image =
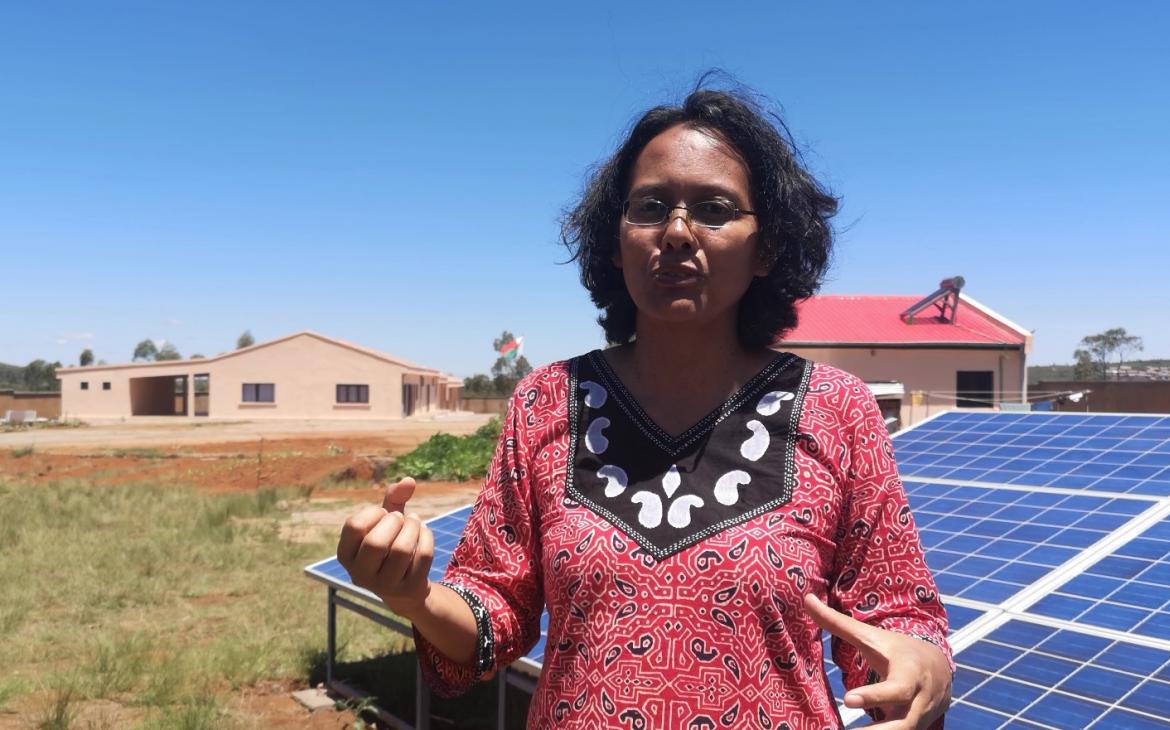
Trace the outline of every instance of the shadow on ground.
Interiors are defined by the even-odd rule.
[[[367,694],[371,702],[379,708],[413,725],[415,716],[417,658],[415,652],[404,653],[335,664],[334,677]],[[447,699],[432,695],[431,727],[435,730],[494,730],[497,710],[497,679],[476,685],[461,697]],[[530,698],[528,694],[510,686],[506,695],[506,730],[524,730]],[[309,680],[311,687],[325,681],[326,652],[320,651],[311,658]]]

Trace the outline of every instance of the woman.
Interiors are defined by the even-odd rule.
[[[797,321],[793,303],[814,293],[827,265],[836,202],[802,169],[783,133],[752,102],[734,94],[700,89],[679,106],[647,111],[612,158],[598,170],[563,227],[612,348],[539,368],[521,382],[512,397],[495,457],[464,534],[442,582],[427,581],[434,538],[416,517],[402,514],[414,486],[408,479],[389,488],[383,506],[361,510],[344,527],[337,555],[356,583],[376,592],[393,611],[413,621],[423,671],[440,694],[454,694],[525,654],[538,639],[542,607],[550,614],[544,668],[529,712],[529,727],[717,728],[837,728],[841,721],[823,675],[820,627],[834,634],[834,659],[843,670],[849,707],[864,707],[888,728],[925,728],[940,719],[948,701],[951,672],[945,614],[925,563],[879,410],[864,383],[842,371],[769,349]]]

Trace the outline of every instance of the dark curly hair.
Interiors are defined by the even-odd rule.
[[[603,310],[598,320],[610,344],[628,343],[635,334],[636,308],[626,288],[621,270],[612,262],[618,240],[623,204],[627,195],[632,167],[644,147],[657,135],[679,124],[713,133],[739,153],[746,165],[760,234],[761,253],[771,265],[767,276],[754,279],[740,302],[737,318],[738,339],[747,348],[769,347],[798,323],[795,303],[816,293],[828,268],[834,235],[829,220],[837,212],[838,200],[824,189],[802,165],[787,128],[780,116],[769,112],[745,91],[704,90],[701,83],[679,106],[660,106],[650,109],[638,120],[613,156],[594,170],[579,201],[561,220],[561,239],[579,265],[581,279],[596,306]]]

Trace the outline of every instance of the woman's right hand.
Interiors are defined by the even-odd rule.
[[[405,513],[405,507],[415,490],[415,481],[408,477],[387,486],[382,506],[368,506],[351,516],[343,526],[336,556],[355,584],[378,595],[392,612],[409,619],[422,608],[430,593],[431,585],[428,576],[433,559],[434,539],[432,531],[414,515]]]

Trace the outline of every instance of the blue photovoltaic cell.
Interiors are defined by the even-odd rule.
[[[1170,651],[1121,642],[1076,631],[1057,629],[1013,619],[955,656],[958,667],[953,684],[954,703],[947,715],[947,727],[970,729],[1044,727],[1069,729],[1166,727],[1170,706]]]
[[[910,480],[904,483],[925,550],[926,559],[944,596],[956,596],[998,605],[1150,507],[1151,502],[1141,499],[1070,495],[973,486],[957,486]]]
[[[1138,415],[1103,415],[973,412],[948,412],[896,436],[894,440],[900,471],[905,477],[937,478],[1005,484],[1054,487],[1170,497],[1170,417]]]
[[[453,552],[461,537],[471,513],[472,505],[467,505],[461,509],[426,522],[435,535],[435,552],[430,575],[431,580],[441,580],[444,572]]]
[[[1028,612],[1170,641],[1170,517],[1155,524],[1108,555],[1090,566],[1030,607]]]

